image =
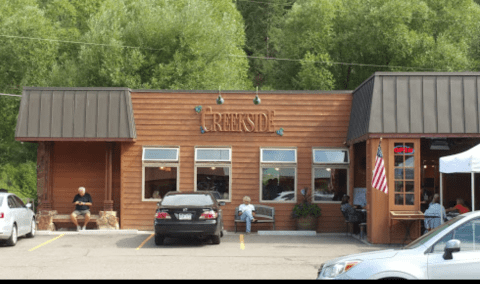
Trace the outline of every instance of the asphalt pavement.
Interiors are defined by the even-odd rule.
[[[0,278],[5,279],[217,279],[314,279],[321,263],[334,258],[349,254],[389,248],[385,246],[368,245],[346,234],[318,234],[314,236],[276,236],[228,232],[221,240],[221,244],[215,245],[210,242],[189,238],[176,239],[167,238],[163,246],[154,245],[153,232],[119,231],[112,233],[90,232],[85,233],[69,232],[55,232],[51,234],[40,233],[34,239],[20,238],[15,248],[0,244]]]

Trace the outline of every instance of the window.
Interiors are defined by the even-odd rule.
[[[165,162],[169,161],[174,162],[178,162],[178,157],[179,149],[177,148],[144,148],[143,151],[142,161],[158,161]]]
[[[470,251],[480,251],[480,219],[474,219],[462,225],[453,231],[453,233],[449,233],[437,242],[433,247],[432,253],[443,253],[445,246],[448,241],[452,239],[456,239],[461,242],[460,249],[461,252]]]
[[[232,153],[231,148],[195,148],[195,178],[196,190],[203,191],[211,191],[217,200],[230,201],[231,197],[231,157]]]
[[[142,157],[143,165],[143,172],[142,201],[159,201],[168,191],[177,191],[179,182],[179,159],[178,161],[179,153],[179,147],[144,147]]]
[[[296,173],[297,167],[296,163],[297,159],[296,154],[296,149],[274,149],[265,148],[260,149],[261,155],[261,175],[260,173],[261,184],[260,201],[285,202],[296,202]]]
[[[415,174],[415,170],[414,143],[394,143],[394,205],[414,205],[415,201],[415,180],[414,182]]]
[[[349,159],[348,150],[334,149],[313,149],[313,158],[314,164],[347,164],[349,163]]]
[[[312,178],[312,198],[313,202],[340,202],[343,196],[348,193],[349,153],[348,149],[320,148],[315,148],[311,150],[313,155]]]

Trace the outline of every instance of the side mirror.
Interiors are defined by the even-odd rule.
[[[453,258],[452,253],[461,251],[460,250],[460,246],[461,242],[459,240],[453,239],[448,241],[445,247],[444,252],[443,258],[446,260],[449,260]]]
[[[26,208],[31,209],[32,205],[31,203],[27,203],[26,206]]]
[[[217,204],[219,204],[219,206],[225,206],[225,202],[223,201],[221,201]]]
[[[157,202],[157,207],[160,207],[161,203],[161,198],[159,202]]]

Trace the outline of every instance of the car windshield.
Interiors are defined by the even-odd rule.
[[[176,194],[172,195],[169,195],[165,196],[161,203],[162,206],[206,206],[213,205],[214,203],[210,195],[206,194]]]
[[[444,223],[438,227],[430,231],[417,239],[403,248],[404,249],[413,249],[418,247],[422,245],[434,237],[442,232],[442,231],[464,218],[466,216],[460,215]]]
[[[3,196],[0,196],[0,208],[2,206],[3,198]]]

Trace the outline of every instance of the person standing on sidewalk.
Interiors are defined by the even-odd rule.
[[[74,196],[73,202],[75,205],[75,210],[71,215],[71,219],[73,223],[77,226],[77,231],[80,231],[81,227],[78,223],[76,216],[81,215],[85,216],[85,222],[83,227],[82,230],[85,230],[88,223],[90,219],[90,211],[89,209],[91,205],[92,207],[92,199],[90,195],[91,194],[86,193],[86,191],[85,187],[79,187],[78,190],[78,194]]]
[[[244,203],[239,206],[239,213],[238,213],[242,221],[246,221],[246,233],[249,234],[251,230],[251,223],[256,221],[258,220],[254,219],[255,215],[255,208],[251,203],[250,205],[251,199],[249,196],[244,196],[243,201]]]

